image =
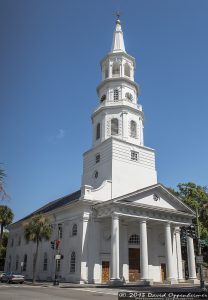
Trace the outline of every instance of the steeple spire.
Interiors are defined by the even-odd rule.
[[[116,14],[117,19],[116,20],[116,26],[113,37],[112,47],[111,51],[112,53],[121,52],[126,52],[125,49],[124,41],[123,37],[123,33],[121,27],[120,17],[120,13],[118,11]]]

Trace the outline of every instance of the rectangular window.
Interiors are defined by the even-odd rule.
[[[61,260],[59,258],[57,261],[56,259],[57,267],[57,272],[60,272],[61,266]]]
[[[62,239],[63,233],[63,231],[62,224],[58,224],[58,235],[59,239]]]
[[[43,271],[47,271],[47,257],[44,257],[43,270]]]
[[[97,164],[98,163],[100,162],[100,154],[98,154],[100,153],[96,154],[95,160]]]
[[[131,151],[131,160],[136,161],[140,160],[139,159],[139,153],[135,151]]]

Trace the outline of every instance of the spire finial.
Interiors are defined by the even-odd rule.
[[[113,15],[117,16],[116,17],[116,26],[113,37],[113,41],[112,45],[111,52],[115,53],[116,52],[125,52],[125,49],[123,37],[123,33],[122,31],[120,19],[121,13],[120,11],[116,11]]]
[[[120,20],[121,12],[119,11],[114,11],[116,12],[112,14],[116,16],[116,24],[118,24],[119,23],[120,25]]]

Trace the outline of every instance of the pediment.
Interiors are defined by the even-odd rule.
[[[128,194],[117,199],[116,202],[132,204],[133,205],[143,206],[152,208],[156,207],[155,208],[163,210],[168,210],[183,212],[194,215],[195,213],[186,205],[178,198],[168,191],[165,187],[160,184],[156,184],[158,185],[151,186],[137,191],[133,193]]]

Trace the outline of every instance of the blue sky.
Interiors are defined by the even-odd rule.
[[[177,183],[192,181],[201,185],[207,185],[208,161],[207,157],[208,101],[207,91],[208,85],[208,0],[122,0],[89,1],[56,0],[0,0],[0,160],[7,174],[6,189],[11,198],[6,204],[12,207],[15,214],[15,220],[19,219],[47,202],[63,196],[80,188],[82,169],[82,153],[91,147],[91,124],[90,115],[98,103],[96,88],[101,79],[99,62],[110,49],[115,22],[114,11],[119,9],[123,13],[121,18],[127,52],[137,59],[136,79],[141,89],[140,99],[145,115],[145,145],[156,149],[156,159],[159,182],[167,186],[176,187]]]

